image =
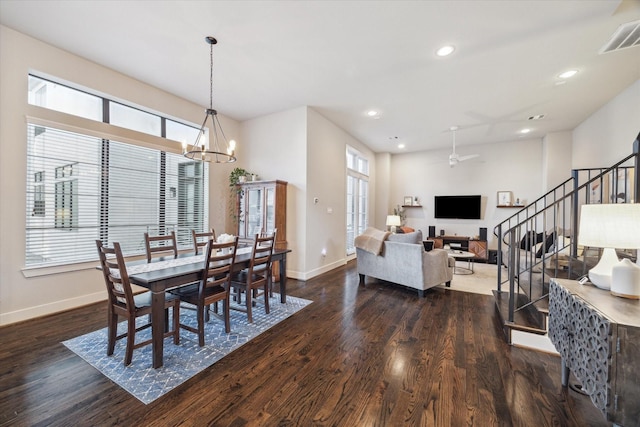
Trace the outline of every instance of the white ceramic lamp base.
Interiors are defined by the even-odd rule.
[[[611,289],[612,277],[612,267],[619,264],[619,260],[614,249],[612,248],[604,248],[601,259],[596,266],[588,271],[589,278],[592,283],[599,288],[607,290]]]
[[[612,268],[611,294],[625,298],[636,299],[640,299],[640,266],[633,264],[629,259],[625,259]]]

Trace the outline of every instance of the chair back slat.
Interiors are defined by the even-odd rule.
[[[113,248],[104,247],[100,240],[96,240],[101,266],[107,289],[110,303],[121,307],[132,313],[135,311],[135,306],[133,294],[120,244],[114,241]]]
[[[271,260],[274,247],[277,230],[276,229],[272,235],[268,236],[256,234],[253,244],[251,261],[248,271],[250,277],[255,273],[265,270],[270,271],[271,269]]]
[[[230,288],[231,275],[234,267],[238,242],[237,235],[234,240],[230,242],[220,243],[210,240],[207,245],[206,253],[203,272],[203,276],[201,290],[206,287],[223,286],[228,291]]]
[[[192,236],[194,247],[195,255],[199,255],[200,251],[200,248],[204,248],[210,240],[216,241],[216,237],[215,230],[211,228],[209,232],[197,232],[194,230],[192,230]]]
[[[144,233],[146,253],[148,262],[151,262],[153,256],[157,255],[161,256],[167,252],[171,252],[176,259],[178,255],[177,241],[175,231],[171,231],[169,235],[150,236],[149,233]]]

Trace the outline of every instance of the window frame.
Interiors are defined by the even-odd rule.
[[[369,219],[369,200],[370,196],[369,179],[369,159],[360,152],[352,147],[347,146],[346,151],[346,207],[345,252],[347,257],[355,256],[355,247],[353,243],[357,235],[362,232],[368,227]],[[353,180],[352,195],[349,190],[349,181]],[[363,191],[367,192],[364,196],[360,193]],[[350,231],[350,224],[354,228]],[[349,211],[351,206],[354,212]],[[367,187],[364,191],[362,186]]]
[[[48,127],[83,135],[101,138],[105,141],[113,141],[152,149],[162,153],[182,154],[180,142],[166,138],[165,124],[168,120],[184,127],[187,132],[198,132],[199,126],[145,109],[118,99],[113,99],[45,77],[31,71],[28,75],[80,92],[99,97],[102,101],[103,115],[102,123],[92,119],[28,103],[27,126],[33,125],[40,134]],[[108,110],[110,101],[160,117],[162,124],[162,135],[156,136],[142,132],[123,128],[110,124]],[[28,215],[36,216],[42,208],[36,208],[35,200],[41,189],[35,190],[36,185],[46,188],[45,184],[50,187],[49,202],[55,201],[55,184],[82,179],[73,168],[60,167],[56,172],[51,171],[48,184],[44,179],[46,174],[42,174],[42,182],[36,182],[37,178],[32,172],[27,173],[27,191],[33,189],[33,196],[27,197]],[[27,252],[25,247],[23,274],[27,277],[34,277],[59,272],[71,271],[95,267],[95,260],[62,263],[58,264],[35,264],[27,265]],[[209,228],[209,167],[205,164],[202,168],[202,198],[199,204],[203,212],[199,215],[204,218],[202,226],[203,231]],[[61,219],[65,229],[72,230],[78,224],[74,216],[78,211],[71,197],[68,201],[72,206],[68,217]],[[48,215],[55,215],[55,202]],[[78,184],[59,184],[67,188]],[[100,212],[102,207],[98,206],[95,211]],[[46,214],[46,203],[42,209]],[[42,96],[41,87],[37,93]],[[165,195],[171,198],[173,193]],[[55,180],[50,176],[56,174]],[[97,260],[97,252],[94,259]]]

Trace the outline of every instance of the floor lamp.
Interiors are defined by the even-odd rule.
[[[633,298],[640,298],[640,263],[634,264],[627,259],[623,262],[619,262],[615,249],[640,249],[640,204],[591,204],[581,206],[580,225],[577,243],[586,246],[604,248],[601,259],[595,267],[589,270],[589,279],[596,286],[603,289],[609,289],[615,295]]]

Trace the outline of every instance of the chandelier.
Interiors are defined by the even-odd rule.
[[[183,155],[189,159],[205,161],[217,163],[231,163],[236,161],[235,152],[235,140],[227,141],[226,137],[217,116],[217,112],[213,107],[213,46],[218,41],[213,37],[209,36],[204,39],[210,46],[210,99],[209,108],[207,108],[205,117],[195,142],[190,149],[186,143],[183,143]],[[207,148],[206,137],[206,126],[208,118],[211,118],[212,139],[212,145]]]

